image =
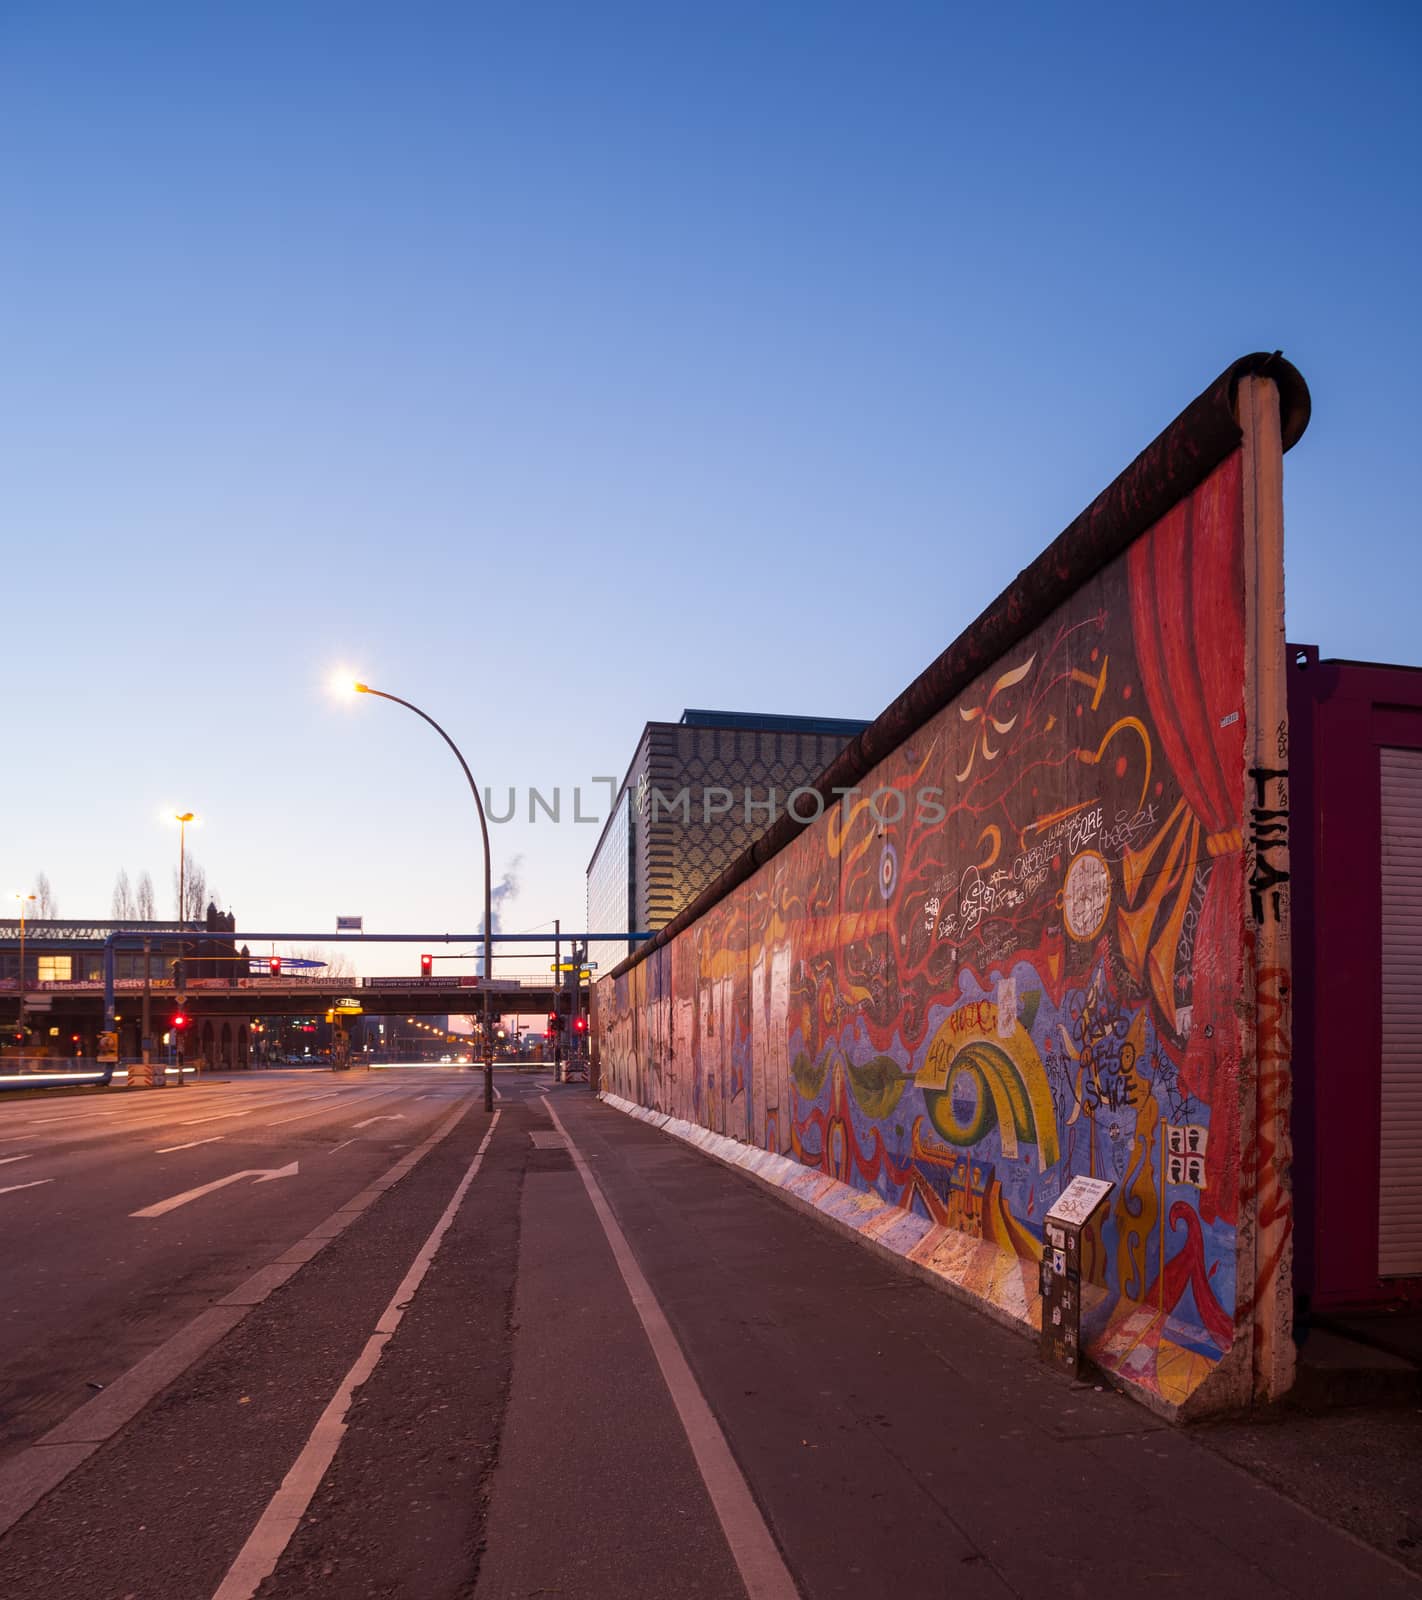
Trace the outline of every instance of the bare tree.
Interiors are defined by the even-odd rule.
[[[184,851],[182,876],[176,869],[173,874],[172,885],[175,904],[178,908],[178,919],[185,922],[200,921],[204,918],[208,895],[205,871],[189,852]],[[179,903],[180,885],[183,903]]]
[[[135,899],[135,908],[137,919],[143,921],[151,921],[155,919],[155,896],[151,876],[145,868],[139,879]]]
[[[47,873],[39,872],[36,877],[34,886],[35,904],[35,918],[42,920],[52,920],[58,918],[58,908]]]
[[[300,948],[291,952],[292,956],[324,963],[323,967],[299,969],[301,975],[316,978],[341,979],[353,976],[353,968],[347,955],[339,950],[333,953],[324,946],[315,945]]]
[[[112,915],[115,920],[123,922],[130,922],[135,919],[136,911],[133,890],[126,870],[121,868],[117,876],[112,897]]]

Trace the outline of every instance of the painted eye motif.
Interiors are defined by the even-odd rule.
[[[890,899],[896,883],[897,873],[897,855],[893,845],[886,843],[882,850],[879,868],[879,888],[882,898],[886,901]]]

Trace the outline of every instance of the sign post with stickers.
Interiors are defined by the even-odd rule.
[[[1044,1219],[1044,1245],[1041,1266],[1041,1330],[1040,1353],[1043,1360],[1074,1377],[1080,1374],[1080,1287],[1081,1237],[1114,1186],[1112,1181],[1078,1176],[1067,1185]]]

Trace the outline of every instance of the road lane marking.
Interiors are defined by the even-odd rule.
[[[356,1129],[364,1128],[382,1120],[404,1120],[404,1113],[394,1113],[374,1116],[352,1125]]]
[[[326,1101],[340,1096],[344,1091],[332,1091],[324,1095],[316,1096],[301,1096],[265,1101],[260,1105],[247,1107],[203,1117],[186,1120],[179,1125],[186,1127],[234,1117],[263,1112],[291,1103],[302,1103],[314,1100]]]
[[[666,1317],[611,1210],[597,1180],[545,1094],[541,1101],[567,1148],[605,1234],[634,1307],[659,1366],[746,1591],[747,1600],[798,1600],[799,1591]]]
[[[450,1134],[471,1108],[462,1104],[447,1114],[429,1137],[297,1241],[252,1274],[220,1302],[197,1315],[33,1443],[0,1465],[0,1537],[136,1416],[149,1402],[205,1354],[228,1332],[371,1207]]]
[[[51,1179],[35,1180],[28,1183],[0,1188],[0,1195],[15,1192],[49,1183],[55,1180]]]
[[[360,1142],[355,1138],[350,1138],[331,1148],[327,1153],[335,1153],[353,1143]]]
[[[212,1600],[249,1600],[277,1565],[331,1463],[346,1429],[346,1418],[355,1390],[368,1380],[415,1295],[467,1191],[477,1175],[502,1113],[496,1110],[476,1154],[445,1209],[419,1251],[360,1354],[317,1421],[308,1441],[272,1498],[215,1593]]]
[[[0,1165],[8,1164],[30,1158],[32,1153],[21,1154],[0,1158]]]
[[[157,1149],[154,1153],[171,1153],[197,1147],[212,1142],[221,1142],[225,1136],[211,1136],[205,1139],[197,1140],[171,1147],[164,1147]]]
[[[293,1162],[279,1169],[247,1169],[190,1190],[130,1214],[133,1218],[155,1218],[235,1182],[250,1177],[258,1184],[296,1175],[299,1171],[299,1162]]]
[[[318,1114],[337,1109],[325,1104],[308,1111],[260,1125],[262,1128],[277,1127]],[[377,1100],[399,1095],[402,1091],[398,1089],[390,1089],[376,1092],[367,1098],[367,1104]]]

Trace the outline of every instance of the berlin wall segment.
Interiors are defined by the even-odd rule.
[[[898,1229],[902,1251],[999,1315],[1037,1326],[1043,1215],[1074,1176],[1109,1177],[1116,1188],[1082,1243],[1082,1334],[1089,1357],[1158,1411],[1191,1416],[1281,1394],[1292,1380],[1290,1301],[1287,760],[1282,578],[1282,452],[1307,425],[1307,388],[1278,358],[1245,358],[1208,389],[857,742],[825,775],[820,819],[775,830],[656,939],[596,986],[601,1085],[616,1096],[793,1161],[800,1196],[860,1212],[882,1241]]]

